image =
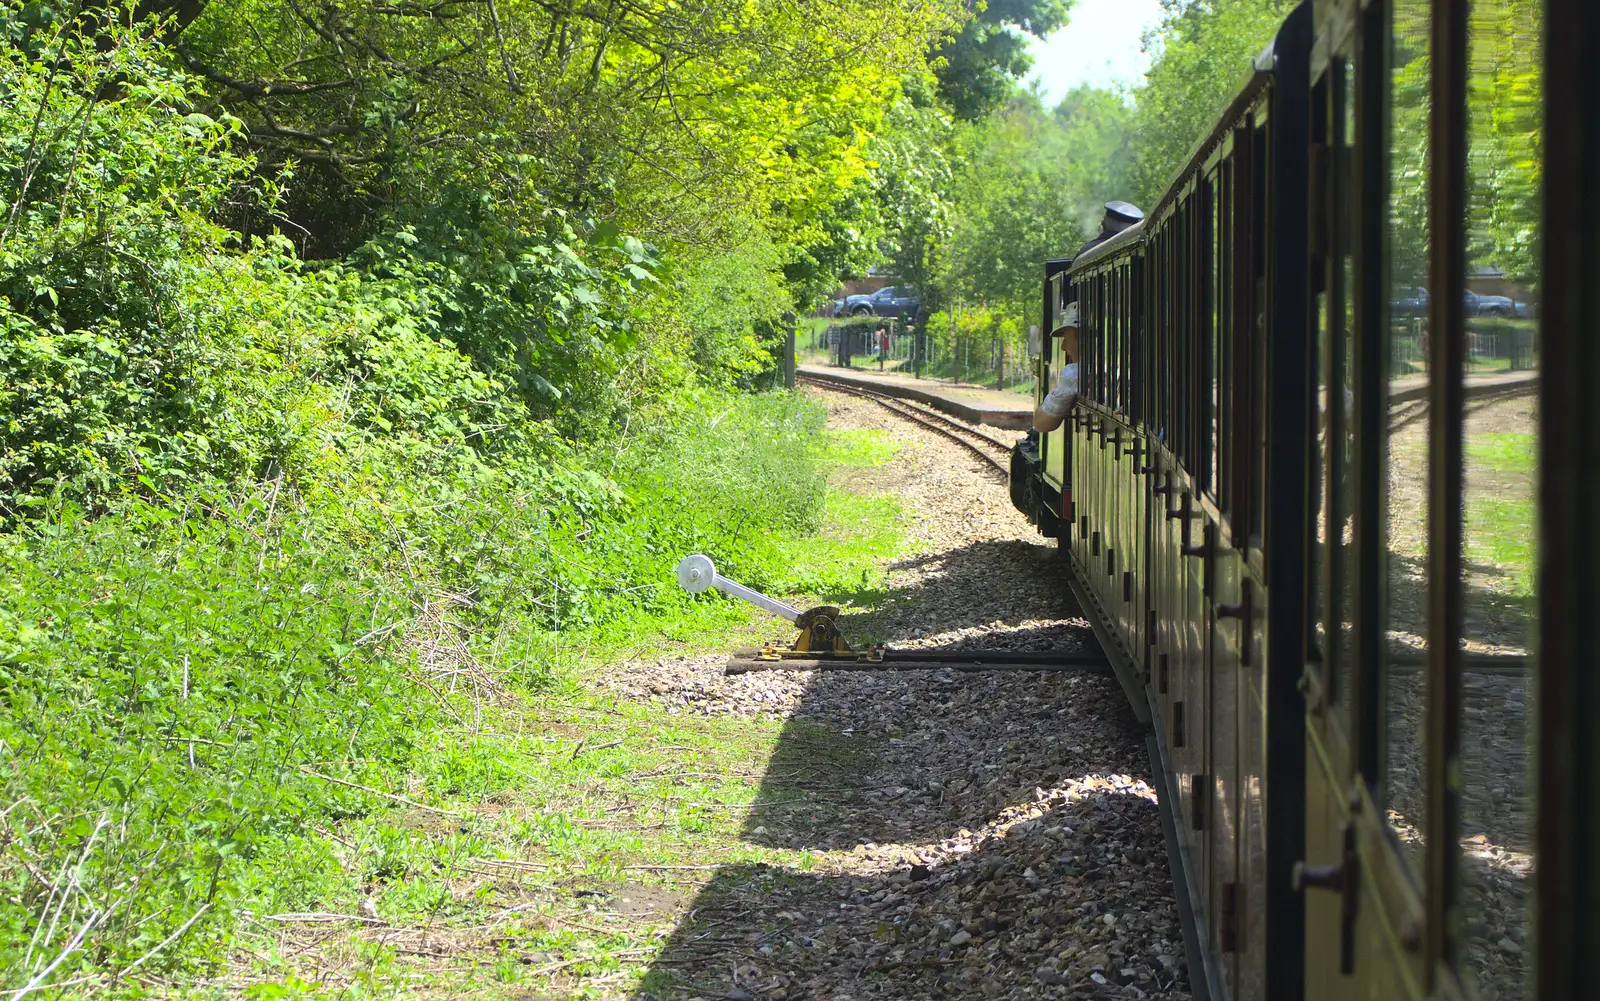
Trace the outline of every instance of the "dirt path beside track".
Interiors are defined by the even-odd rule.
[[[685,716],[783,715],[787,721],[741,833],[748,841],[799,853],[801,866],[739,864],[720,867],[703,885],[636,997],[642,999],[1187,998],[1180,934],[1143,739],[1113,679],[1089,674],[761,673],[723,677],[720,656],[632,664],[611,682],[618,693]],[[1055,564],[1056,553],[1011,509],[1003,482],[960,446],[898,420],[869,401],[823,392],[834,429],[883,428],[904,444],[888,464],[839,484],[847,489],[893,493],[904,506],[913,551],[890,566],[887,592],[844,618],[845,631],[905,646],[963,644],[1024,649],[1080,648],[1094,643]]]

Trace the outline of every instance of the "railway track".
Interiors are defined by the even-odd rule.
[[[923,426],[961,445],[977,455],[1003,474],[1009,475],[1009,460],[1012,444],[986,432],[931,409],[892,396],[838,383],[809,378],[803,375],[797,377],[797,381],[819,388],[868,399],[906,419]]]

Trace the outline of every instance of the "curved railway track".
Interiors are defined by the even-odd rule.
[[[814,387],[869,399],[902,417],[925,427],[967,448],[1003,474],[1009,475],[1009,461],[1012,445],[984,431],[933,410],[892,396],[834,382],[809,378],[797,375],[797,381]]]

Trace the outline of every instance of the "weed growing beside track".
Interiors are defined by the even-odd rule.
[[[0,718],[0,968],[10,989],[52,985],[89,995],[166,994],[362,997],[414,990],[400,957],[438,961],[440,982],[521,983],[560,971],[597,972],[651,941],[634,927],[604,932],[539,889],[586,882],[664,886],[711,858],[756,861],[768,852],[709,835],[719,817],[748,808],[778,723],[691,721],[585,692],[581,670],[639,649],[734,642],[752,613],[720,597],[689,598],[672,583],[672,565],[687,551],[706,550],[732,575],[783,594],[860,589],[897,541],[893,503],[832,488],[820,407],[782,394],[718,398],[621,446],[580,450],[536,492],[489,474],[469,489],[452,481],[368,482],[363,504],[335,505],[275,481],[246,494],[128,501],[93,519],[66,504],[0,538],[0,686],[7,710]],[[863,439],[845,460],[879,462],[893,447]]]

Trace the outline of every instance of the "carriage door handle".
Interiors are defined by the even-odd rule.
[[[1343,845],[1343,857],[1340,862],[1327,865],[1309,865],[1302,861],[1296,862],[1292,871],[1292,887],[1298,893],[1310,888],[1331,890],[1339,893],[1341,897],[1340,938],[1340,969],[1342,974],[1354,973],[1354,924],[1357,911],[1357,891],[1359,880],[1359,863],[1355,847],[1356,830],[1353,823],[1348,821],[1342,825]]]
[[[1253,627],[1252,582],[1247,576],[1241,582],[1241,601],[1236,604],[1219,604],[1215,611],[1218,618],[1236,618],[1240,620],[1241,626],[1239,641],[1240,645],[1240,666],[1250,666],[1250,652]]]

